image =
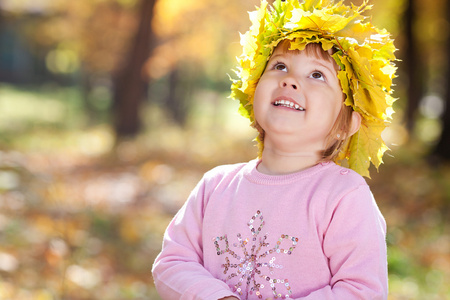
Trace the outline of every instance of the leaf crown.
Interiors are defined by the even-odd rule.
[[[338,165],[347,160],[349,167],[364,176],[371,177],[368,170],[371,162],[377,169],[382,162],[382,157],[388,148],[381,137],[381,133],[392,119],[393,110],[392,83],[396,69],[394,62],[396,49],[387,31],[376,28],[362,13],[373,7],[365,0],[361,6],[345,6],[342,1],[336,3],[332,0],[305,0],[301,3],[297,0],[275,1],[273,6],[269,6],[266,0],[262,0],[259,8],[249,14],[252,25],[248,31],[241,36],[242,54],[238,59],[238,67],[235,71],[238,79],[232,80],[231,97],[240,101],[240,113],[254,124],[253,101],[256,86],[265,69],[266,65],[276,46],[283,40],[290,40],[290,50],[302,50],[310,43],[320,43],[325,51],[334,47],[336,51],[332,56],[340,68],[337,75],[346,98],[343,103],[362,115],[362,121],[359,131],[346,141],[339,154],[334,160]],[[259,138],[258,144],[261,155],[263,143]]]

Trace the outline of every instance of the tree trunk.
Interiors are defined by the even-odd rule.
[[[178,65],[170,72],[168,80],[168,86],[169,90],[164,104],[166,108],[171,115],[174,121],[180,126],[184,126],[186,121],[187,115],[187,103],[189,100],[192,88],[192,82],[191,82],[193,74],[189,74],[189,76],[183,76],[183,69],[182,71]]]
[[[143,75],[142,68],[150,54],[152,49],[153,34],[151,25],[153,16],[153,10],[156,0],[140,0],[140,23],[133,43],[125,60],[123,67],[118,70],[114,79],[113,113],[114,121],[114,128],[118,137],[137,135],[141,128],[141,123],[139,115],[139,111],[142,101],[147,97],[148,89],[148,79]]]
[[[447,39],[447,46],[443,47],[443,51],[446,51],[447,57],[447,77],[446,92],[445,96],[446,102],[446,108],[444,113],[442,117],[442,121],[443,129],[440,139],[434,151],[434,156],[439,159],[450,161],[450,53],[448,50],[450,46],[450,35]],[[447,20],[450,20],[450,2],[446,0]]]
[[[408,6],[405,12],[405,29],[407,44],[404,62],[405,69],[408,79],[408,87],[407,92],[408,102],[405,116],[407,129],[412,132],[415,124],[416,114],[423,91],[423,84],[422,75],[424,71],[424,66],[422,66],[420,56],[418,42],[414,30],[414,25],[417,14],[415,8],[415,0],[408,0]]]

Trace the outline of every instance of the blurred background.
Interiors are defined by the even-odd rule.
[[[153,261],[161,247],[162,236],[166,226],[205,171],[219,164],[247,161],[256,157],[255,133],[237,112],[238,102],[228,99],[231,71],[240,52],[239,32],[244,33],[250,25],[247,13],[260,3],[256,0],[0,0],[0,299],[76,300],[99,299],[158,299],[150,272]],[[373,170],[368,181],[388,224],[390,299],[450,299],[450,108],[450,51],[450,4],[444,0],[377,0],[371,14],[375,25],[389,30],[396,41],[399,72],[395,84],[395,121],[383,134],[391,149],[379,171]]]

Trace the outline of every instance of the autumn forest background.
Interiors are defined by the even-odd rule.
[[[219,164],[247,161],[255,157],[254,132],[245,119],[237,114],[237,102],[228,99],[231,71],[240,52],[239,35],[249,29],[248,11],[254,10],[257,0],[0,0],[0,299],[79,300],[160,299],[155,292],[150,271],[154,258],[160,249],[163,230],[205,171]],[[388,224],[390,299],[450,299],[450,2],[445,0],[373,0],[373,23],[389,30],[396,42],[399,72],[395,84],[395,122],[383,133],[391,150],[379,171],[373,170],[368,181]]]

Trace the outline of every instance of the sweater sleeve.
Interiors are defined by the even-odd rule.
[[[332,278],[329,285],[313,292],[307,296],[302,298],[306,300],[321,299],[387,299],[388,284],[386,244],[385,240],[386,232],[386,224],[367,185],[363,185],[342,197],[334,209],[331,221],[325,233],[323,243],[323,251],[329,261],[329,265]]]
[[[175,299],[183,299],[187,300],[192,299],[207,299],[209,300],[218,299],[229,296],[235,296],[224,282],[215,278],[203,267],[202,238],[203,207],[205,202],[205,180],[203,179],[192,192],[188,200],[176,215],[167,228],[164,237],[162,250],[156,259],[152,271],[153,277],[156,288],[161,297],[166,300]]]

